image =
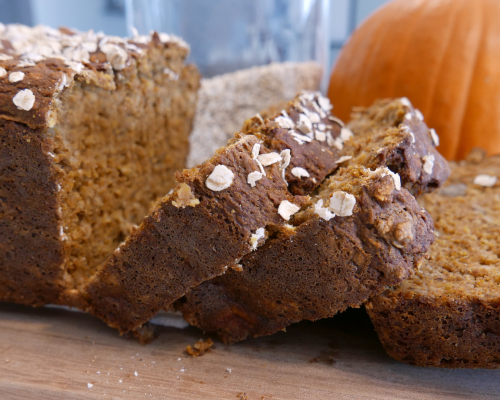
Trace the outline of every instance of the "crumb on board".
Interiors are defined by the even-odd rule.
[[[138,339],[141,344],[144,345],[151,343],[156,337],[157,335],[155,331],[155,325],[149,323],[145,323],[145,324],[138,328],[132,331],[133,336]],[[134,356],[131,357],[134,358]]]
[[[206,340],[201,339],[196,342],[193,346],[189,345],[187,346],[186,351],[190,356],[196,357],[204,355],[210,347],[212,347],[214,343],[213,342],[211,338],[207,338]]]

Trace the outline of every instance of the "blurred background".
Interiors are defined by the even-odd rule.
[[[260,65],[275,61],[316,61],[324,67],[326,73],[330,70],[343,44],[355,27],[386,0],[146,0],[0,0],[0,23],[20,23],[28,25],[46,24],[53,27],[66,26],[84,30],[102,31],[108,35],[132,36],[131,26],[135,26],[142,35],[154,29],[176,34],[188,41],[192,47],[191,60],[198,65],[204,76],[208,77],[255,65]]]

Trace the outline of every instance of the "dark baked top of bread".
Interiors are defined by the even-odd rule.
[[[71,87],[77,77],[98,87],[108,90],[114,90],[120,83],[120,74],[131,67],[135,62],[139,62],[147,53],[149,58],[155,58],[154,48],[172,47],[187,57],[190,49],[185,42],[172,35],[154,33],[150,36],[138,36],[128,39],[91,32],[81,32],[67,28],[55,29],[41,25],[30,27],[18,24],[6,25],[0,24],[0,102],[0,117],[24,123],[31,128],[52,127],[57,123],[57,111],[61,96],[67,87]],[[172,79],[177,79],[178,72],[165,69],[164,73]]]

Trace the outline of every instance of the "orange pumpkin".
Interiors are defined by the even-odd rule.
[[[377,98],[406,96],[424,114],[428,126],[435,128],[440,137],[440,152],[449,159],[461,159],[474,147],[484,148],[490,154],[500,153],[500,0],[395,0],[382,7],[364,22],[354,33],[343,49],[333,69],[328,94],[334,107],[335,114],[345,120],[349,119],[351,108],[359,105],[368,106]]]

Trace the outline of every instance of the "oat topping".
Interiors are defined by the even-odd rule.
[[[338,150],[342,150],[343,148],[343,142],[341,138],[339,137],[338,137],[334,139],[333,138],[330,145],[330,142],[326,142],[332,147],[336,147]]]
[[[57,87],[57,89],[59,92],[63,90],[64,88],[69,86],[67,78],[68,77],[64,74],[63,73],[60,81]]]
[[[409,126],[405,125],[404,124],[401,128],[403,132],[410,134],[411,138],[412,138],[412,142],[410,143],[415,143],[416,141],[415,135],[414,134],[411,130]]]
[[[256,182],[262,178],[263,176],[263,174],[262,173],[258,171],[254,171],[254,172],[249,173],[247,179],[248,185],[249,183],[251,187],[255,187],[256,186]]]
[[[335,213],[331,212],[328,208],[323,207],[323,199],[321,199],[315,204],[314,209],[314,213],[318,215],[321,218],[327,221],[328,221],[335,217]]]
[[[347,193],[343,191],[338,191],[333,193],[332,197],[330,198],[330,202],[329,209],[339,216],[350,216],[353,214],[353,210],[356,203],[355,197],[351,194]]]
[[[292,203],[287,200],[283,200],[280,204],[278,208],[278,213],[283,219],[287,221],[289,220],[291,215],[295,214],[298,210],[299,211],[300,207]]]
[[[286,183],[285,174],[286,169],[289,165],[291,160],[291,153],[290,149],[284,149],[280,154],[281,159],[279,167],[282,172],[282,176]]]
[[[304,114],[299,114],[299,120],[296,126],[298,130],[305,134],[312,132],[312,124],[309,118]]]
[[[320,141],[324,141],[326,140],[326,136],[325,132],[324,132],[320,130],[316,130],[315,132],[315,136],[316,140]]]
[[[331,116],[328,117],[329,120],[336,123],[340,126],[343,127],[345,126],[344,122],[340,119],[336,117],[331,115]]]
[[[165,67],[163,71],[163,73],[167,76],[172,80],[177,81],[179,77],[179,74],[170,69],[171,68]]]
[[[263,176],[266,176],[266,174],[263,166],[259,160],[258,159],[259,154],[260,150],[260,143],[259,145],[258,143],[254,145],[252,151],[252,157],[256,162]]]
[[[412,105],[408,98],[407,97],[403,97],[399,99],[401,104],[408,107],[412,107]]]
[[[281,161],[282,157],[277,153],[271,152],[273,153],[269,153],[258,155],[257,160],[264,166],[268,166]]]
[[[70,33],[40,25],[31,28],[20,24],[11,24],[9,25],[1,25],[0,34],[0,42],[8,42],[10,46],[2,46],[4,51],[9,54],[0,54],[0,60],[12,60],[16,55],[19,59],[17,67],[32,66],[45,59],[54,58],[62,59],[67,63],[75,63],[76,68],[85,67],[80,63],[89,63],[90,54],[99,50],[103,51],[113,68],[120,70],[124,68],[128,55],[124,47],[130,51],[140,54],[143,50],[134,43],[129,43],[127,39],[114,36],[107,36],[102,33],[95,33],[91,30],[86,32],[80,32],[74,29]],[[159,34],[160,40],[165,43],[165,41],[173,42],[185,48],[190,48],[187,44],[173,35]],[[147,44],[152,40],[152,35],[134,37],[131,41],[136,43]],[[82,71],[75,70],[78,74]],[[73,65],[67,65],[73,69]]]
[[[2,67],[0,67],[0,78],[1,78],[7,75],[7,71]]]
[[[336,164],[339,164],[351,159],[352,159],[352,156],[341,156],[336,162]]]
[[[327,115],[319,106],[315,101],[311,102],[311,103],[316,112],[321,118],[325,118]]]
[[[210,189],[214,191],[220,191],[230,187],[233,182],[234,176],[233,172],[227,167],[223,165],[217,165],[206,181],[206,186]]]
[[[128,59],[128,55],[126,51],[121,47],[115,44],[107,43],[101,47],[101,51],[105,54],[107,59],[115,70],[122,70],[125,68],[127,59]],[[74,61],[79,61],[78,59]]]
[[[289,133],[293,136],[294,140],[298,142],[301,145],[307,142],[312,142],[312,139],[309,137],[298,133],[292,130],[290,130]]]
[[[423,169],[425,173],[430,174],[428,175],[432,174],[433,169],[434,165],[435,159],[434,155],[427,155],[422,158],[422,161],[424,161]]]
[[[401,188],[401,179],[399,174],[392,171],[386,167],[379,167],[374,171],[375,173],[382,172],[381,178],[382,177],[384,177],[388,175],[391,176],[392,179],[394,183],[395,189],[399,191]]]
[[[14,83],[22,81],[24,78],[24,73],[20,71],[16,71],[9,74],[9,81],[10,83]]]
[[[27,111],[31,110],[35,102],[35,97],[33,93],[30,89],[26,89],[19,91],[13,98],[13,102],[18,108],[19,109]]]
[[[329,112],[333,107],[330,102],[329,98],[327,98],[319,94],[317,101],[319,106],[326,112]]]
[[[299,96],[301,100],[304,100],[312,102],[314,99],[316,94],[318,94],[318,92],[303,90]]]
[[[78,74],[82,72],[85,67],[81,62],[66,61],[65,64],[72,69]]]
[[[293,120],[290,119],[283,116],[279,116],[275,118],[275,122],[282,128],[289,129],[293,129],[294,127],[294,125]]]
[[[319,123],[321,120],[319,115],[315,112],[309,112],[308,115],[309,120],[313,123]]]
[[[424,117],[421,111],[417,109],[415,109],[415,114],[418,120],[419,119],[420,121],[424,121]]]
[[[341,129],[340,138],[343,141],[341,142],[345,142],[350,139],[353,135],[352,131],[350,129],[342,127]]]
[[[307,177],[311,176],[310,175],[306,169],[299,167],[294,167],[291,171],[292,175],[298,178]]]
[[[257,118],[258,118],[261,123],[264,124],[264,121],[261,115],[259,114],[261,113],[258,113],[254,116]]]
[[[485,174],[480,174],[475,177],[473,183],[480,186],[487,187],[493,187],[497,181],[497,177],[496,176],[492,176]]]
[[[431,128],[429,131],[433,142],[436,147],[440,145],[439,137],[436,132],[435,129]]]
[[[251,247],[252,245],[252,250],[256,250],[258,245],[258,241],[261,239],[265,238],[265,229],[263,228],[258,228],[255,232],[255,233],[251,235],[250,241]]]
[[[404,119],[408,120],[412,120],[413,116],[414,115],[410,112],[409,112],[404,115]]]
[[[256,159],[258,156],[260,152],[260,144],[258,143],[254,145],[252,149],[252,153],[251,154],[253,159]]]

